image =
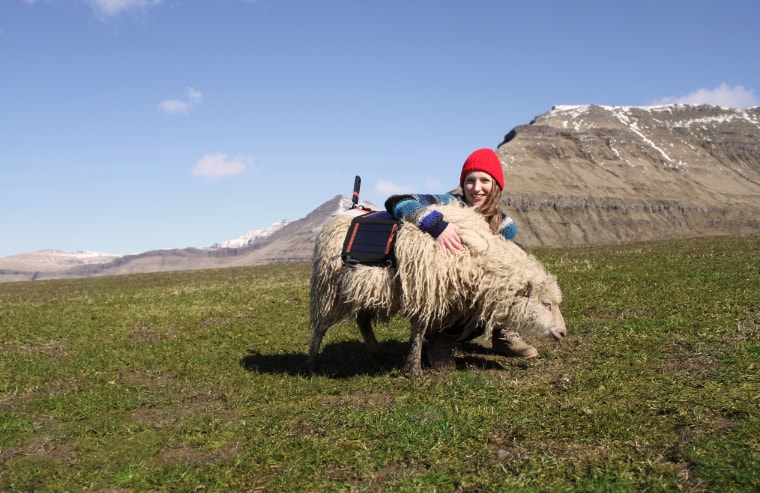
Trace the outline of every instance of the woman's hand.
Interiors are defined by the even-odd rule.
[[[456,226],[450,223],[437,238],[436,240],[439,246],[444,249],[444,251],[454,254],[463,249],[463,244],[457,230]]]

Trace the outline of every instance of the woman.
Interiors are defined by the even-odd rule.
[[[388,198],[385,203],[386,210],[395,217],[414,223],[422,230],[428,232],[445,251],[455,254],[464,247],[455,225],[448,223],[440,212],[432,206],[459,202],[470,207],[474,207],[489,225],[494,234],[500,234],[509,240],[514,240],[517,232],[516,224],[510,217],[500,211],[498,207],[504,185],[504,177],[501,163],[495,152],[490,149],[484,148],[474,151],[464,162],[460,176],[460,184],[463,194],[413,195],[395,195]],[[466,321],[436,333],[429,335],[427,352],[430,365],[439,369],[454,366],[453,353],[453,344],[473,339],[483,333],[483,327],[474,327]],[[510,356],[533,358],[539,356],[536,348],[524,342],[517,333],[499,329],[493,331],[492,348],[496,352]]]

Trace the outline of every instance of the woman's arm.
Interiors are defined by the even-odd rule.
[[[447,204],[462,201],[456,196],[445,194],[436,195],[414,194],[395,195],[388,198],[385,203],[386,210],[397,219],[402,219],[415,224],[422,230],[430,234],[444,251],[456,253],[464,247],[455,225],[447,223],[440,212],[432,208],[433,205]]]
[[[431,206],[448,204],[460,200],[456,197],[448,194],[405,194],[403,195],[395,195],[388,198],[385,203],[386,211],[396,218],[411,222],[422,230],[427,232],[437,239],[446,229],[449,223],[443,219],[443,215]]]
[[[517,226],[515,222],[507,215],[502,213],[502,219],[499,225],[499,233],[503,236],[508,240],[512,240],[516,237],[517,231]]]

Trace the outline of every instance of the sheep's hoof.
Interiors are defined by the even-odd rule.
[[[416,379],[422,377],[422,368],[418,365],[405,365],[404,369],[404,373],[408,379]]]

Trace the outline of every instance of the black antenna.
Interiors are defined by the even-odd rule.
[[[355,178],[353,191],[352,202],[352,209],[357,207],[358,202],[359,198],[359,194],[361,185],[361,179],[359,175],[356,175]]]

